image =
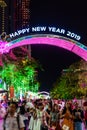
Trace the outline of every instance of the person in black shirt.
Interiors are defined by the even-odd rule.
[[[74,121],[74,129],[77,130],[82,130],[82,124],[84,117],[84,112],[83,111],[79,106],[77,102],[75,104],[75,109],[73,109],[73,113]]]
[[[50,113],[52,110],[51,106],[52,105],[48,104],[48,109],[47,107],[46,111],[50,116]],[[49,117],[47,117],[47,123],[49,123]]]

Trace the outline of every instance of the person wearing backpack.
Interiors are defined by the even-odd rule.
[[[11,103],[8,108],[8,111],[4,118],[4,123],[3,124],[4,130],[24,130],[25,124],[24,126],[23,117],[22,119],[21,115],[17,114],[17,111],[16,113],[17,109],[18,106],[16,102],[11,102]]]

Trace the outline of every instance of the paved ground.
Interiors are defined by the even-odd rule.
[[[3,121],[4,120],[0,119],[0,130],[3,130]]]
[[[3,120],[0,119],[0,130],[3,130]],[[84,125],[83,126],[83,130],[85,130]]]

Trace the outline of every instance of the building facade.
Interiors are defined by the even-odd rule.
[[[29,7],[30,3],[30,0],[0,0],[0,15],[1,13],[0,18],[0,35],[2,32],[6,32],[8,34],[17,30],[25,27],[29,25],[30,15]]]
[[[18,29],[26,27],[28,24],[29,26],[30,14],[29,10],[30,0],[14,0],[13,6],[14,4],[14,8],[13,13],[14,11],[13,15],[14,19],[13,17],[14,21],[13,20],[14,27],[14,31]]]

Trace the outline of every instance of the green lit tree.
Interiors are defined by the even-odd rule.
[[[71,93],[73,88],[69,85],[69,83],[72,84],[70,82],[67,74],[61,74],[63,75],[59,78],[61,79],[58,79],[58,80],[55,84],[53,88],[50,93],[53,98],[64,99],[68,99],[73,98],[73,95]],[[73,85],[74,85],[74,84],[73,83]]]
[[[13,86],[15,90],[15,93],[19,94],[21,90],[23,94],[24,93],[30,91],[34,92],[38,92],[40,84],[37,79],[38,75],[37,70],[39,69],[41,70],[42,68],[38,61],[37,61],[33,58],[31,56],[31,52],[30,54],[31,50],[28,48],[31,48],[27,45],[23,46],[22,46],[14,48],[9,51],[10,52],[2,55],[0,55],[0,59],[2,63],[0,67],[0,79],[4,82],[1,82],[0,87],[2,87],[2,83],[5,82],[6,84],[7,89],[9,88],[7,87]]]
[[[17,93],[21,92],[20,91],[21,89],[23,93],[27,92],[28,91],[37,92],[39,88],[39,82],[37,80],[37,74],[36,74],[38,66],[37,62],[34,61],[33,64],[31,59],[31,61],[27,59],[29,58],[26,57],[24,58],[22,60],[22,58],[18,61],[20,62],[16,62],[4,64],[4,65],[0,70],[0,74],[2,75],[0,75],[2,79],[3,80],[5,81],[7,85],[12,86],[14,86],[16,94]],[[35,64],[36,62],[36,66]]]
[[[75,97],[80,98],[80,97],[85,95],[86,97],[87,95],[87,62],[86,62],[82,60],[80,61],[75,63],[71,65],[70,65],[68,69],[64,69],[62,74],[60,78],[58,79],[54,85],[54,86],[50,93],[53,98],[57,98],[70,99]]]

